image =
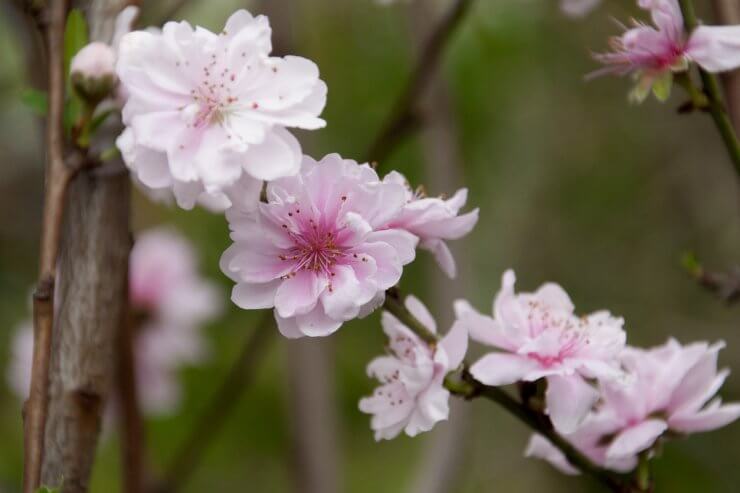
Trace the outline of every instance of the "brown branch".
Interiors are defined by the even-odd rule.
[[[500,388],[487,386],[475,380],[467,371],[463,370],[462,379],[454,379],[450,373],[445,380],[444,385],[452,394],[467,399],[483,397],[497,403],[533,430],[546,438],[563,453],[572,465],[593,478],[612,491],[617,493],[638,492],[645,490],[635,488],[629,477],[614,473],[595,464],[555,431],[547,414],[531,405],[529,400],[520,402]],[[436,344],[439,339],[439,335],[429,332],[404,305],[402,296],[396,288],[389,290],[383,307],[426,342]],[[463,367],[467,369],[467,364],[463,362]]]
[[[127,287],[124,293],[126,297],[124,313],[122,318],[118,340],[118,351],[117,384],[118,392],[117,399],[121,440],[122,473],[123,493],[140,493],[144,491],[145,437],[143,420],[140,410],[136,372],[134,345],[135,336],[138,328],[135,316],[130,307]]]
[[[53,306],[56,262],[58,256],[65,197],[71,175],[64,162],[64,133],[63,128],[64,92],[63,43],[67,4],[66,0],[52,1],[50,23],[46,34],[49,64],[48,73],[49,110],[47,124],[47,159],[45,177],[45,194],[41,234],[39,280],[35,291],[33,304],[34,342],[30,392],[25,409],[24,470],[23,493],[32,493],[40,484],[44,450],[43,446],[49,399],[48,380],[50,366],[54,312]]]
[[[729,305],[737,302],[740,298],[740,266],[736,266],[732,268],[727,272],[709,272],[700,266],[689,272],[698,284],[714,294]]]
[[[372,144],[365,155],[365,160],[369,162],[382,162],[388,157],[402,140],[416,130],[420,123],[417,105],[419,99],[424,93],[432,79],[437,69],[443,52],[452,36],[472,4],[474,0],[454,0],[453,4],[436,26],[422,48],[421,54],[405,87],[396,101],[386,121]]]
[[[180,490],[197,467],[206,450],[228,419],[254,374],[260,359],[266,352],[266,344],[276,335],[272,310],[264,313],[256,328],[247,338],[238,358],[214,395],[197,420],[195,425],[169,465],[162,481],[150,488],[151,493],[174,493]]]

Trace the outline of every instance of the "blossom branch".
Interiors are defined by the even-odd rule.
[[[634,487],[628,478],[605,469],[598,466],[580,452],[554,429],[547,415],[525,403],[520,402],[498,387],[484,385],[473,378],[465,369],[467,365],[463,363],[462,379],[453,378],[452,373],[445,378],[444,385],[452,394],[467,399],[483,397],[497,403],[529,427],[546,438],[565,455],[569,462],[584,473],[591,476],[614,492],[648,491]],[[430,331],[404,306],[401,294],[396,287],[389,290],[383,307],[426,342],[435,346],[439,341],[439,337]]]
[[[708,104],[707,108],[721,136],[729,155],[738,174],[740,175],[740,143],[734,130],[731,119],[726,110],[720,90],[718,80],[716,76],[699,67],[699,71],[703,86],[704,91],[708,100]],[[694,9],[692,0],[678,0],[683,14],[685,26],[688,32],[693,32],[698,26],[698,21]]]
[[[417,102],[427,88],[439,64],[442,53],[463,18],[472,5],[473,0],[455,0],[452,6],[439,22],[424,45],[419,58],[408,82],[396,101],[390,114],[376,138],[365,155],[368,162],[381,162],[386,159],[403,139],[418,128],[420,122],[417,110]]]
[[[58,0],[51,3],[50,20],[46,33],[48,52],[48,72],[49,108],[47,124],[47,159],[45,175],[45,194],[41,236],[39,276],[33,299],[34,344],[31,383],[29,397],[25,407],[24,492],[31,493],[40,485],[43,456],[43,445],[49,398],[48,389],[48,378],[50,366],[54,310],[53,306],[56,262],[59,250],[65,196],[72,174],[64,163],[64,136],[63,127],[64,93],[63,43],[67,0]]]
[[[174,493],[180,490],[197,467],[210,443],[218,434],[219,428],[225,423],[237,404],[243,392],[254,375],[261,356],[265,354],[265,345],[275,336],[273,313],[269,311],[264,314],[252,333],[248,336],[239,356],[207,406],[201,414],[191,432],[175,455],[162,480],[149,490],[153,493]]]

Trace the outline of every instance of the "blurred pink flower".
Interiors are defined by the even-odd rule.
[[[11,344],[10,350],[11,350],[9,366],[6,372],[6,380],[11,390],[20,398],[26,399],[30,388],[33,353],[33,328],[31,320],[24,320],[16,329]]]
[[[535,293],[514,293],[515,276],[514,272],[510,270],[503,274],[502,288],[494,300],[492,319],[477,312],[465,302],[456,302],[457,319],[466,326],[472,339],[502,350],[484,355],[470,369],[472,376],[486,385],[505,385],[520,381],[533,381],[543,378],[547,379],[546,399],[548,412],[556,428],[564,434],[574,431],[592,407],[598,396],[597,392],[585,379],[611,379],[621,375],[617,358],[625,343],[626,335],[622,328],[623,320],[602,311],[581,317],[574,314],[574,307],[569,297],[559,285],[551,283],[544,284]]]
[[[253,180],[269,180],[298,173],[301,160],[300,144],[284,127],[318,129],[326,124],[319,116],[326,102],[326,85],[320,80],[317,66],[309,60],[296,56],[271,57],[271,29],[265,16],[254,17],[245,10],[239,10],[229,18],[223,31],[217,35],[200,27],[194,29],[186,22],[168,22],[160,33],[136,31],[124,35],[121,40],[117,73],[129,96],[123,111],[123,120],[127,127],[118,143],[126,163],[144,185],[155,189],[170,188],[181,208],[192,208],[202,193],[221,194],[244,175]]]
[[[588,14],[600,4],[602,0],[560,0],[560,9],[567,15],[573,17],[582,17]]]
[[[666,344],[647,350],[632,348],[626,348],[621,357],[622,363],[628,374],[628,378],[622,381],[606,382],[602,384],[602,403],[597,413],[606,419],[616,422],[617,426],[609,435],[613,436],[606,451],[606,458],[616,460],[632,456],[651,447],[657,438],[668,430],[681,434],[713,430],[726,425],[740,417],[740,403],[723,405],[718,397],[706,405],[715,395],[729,374],[728,370],[717,371],[717,356],[724,343],[719,343],[709,346],[705,341],[684,346],[671,338]]]
[[[237,283],[232,294],[233,302],[245,309],[274,308],[279,329],[285,337],[324,336],[337,330],[344,322],[368,313],[382,303],[385,290],[396,284],[400,278],[403,266],[413,260],[418,239],[404,230],[382,228],[402,210],[405,191],[401,185],[381,182],[373,168],[332,154],[324,157],[319,163],[305,156],[300,175],[275,180],[267,184],[267,203],[260,203],[257,211],[247,212],[231,209],[227,213],[234,243],[225,252],[221,261],[221,270]]]
[[[456,277],[456,265],[453,257],[444,240],[458,239],[468,234],[478,221],[478,209],[459,216],[460,209],[465,205],[467,198],[467,188],[459,189],[452,198],[448,199],[426,197],[422,194],[413,191],[405,177],[397,171],[393,171],[384,177],[383,182],[401,184],[406,191],[406,203],[398,216],[392,219],[387,227],[392,228],[404,229],[420,238],[419,246],[433,253],[442,270],[451,278]]]
[[[131,306],[140,321],[134,342],[135,365],[141,408],[148,414],[154,415],[171,413],[179,404],[181,393],[177,372],[182,366],[200,362],[207,353],[207,345],[200,333],[201,326],[219,314],[222,307],[222,298],[217,288],[198,274],[195,253],[186,239],[173,231],[166,229],[153,229],[139,235],[131,253],[129,269],[129,285]],[[26,322],[19,328],[14,339],[12,361],[7,374],[8,382],[19,397],[25,397],[29,390],[33,340],[32,323]]]
[[[431,347],[391,314],[385,311],[382,316],[383,328],[389,339],[389,355],[376,358],[367,366],[368,375],[378,379],[381,384],[370,397],[363,398],[359,404],[361,411],[372,415],[371,425],[377,440],[395,438],[402,430],[410,437],[429,430],[438,422],[447,419],[449,414],[449,391],[442,386],[446,374],[460,365],[467,349],[467,333],[462,324],[456,323],[439,343]],[[405,302],[406,307],[430,331],[436,333],[436,323],[424,305],[416,297],[408,296]]]
[[[740,66],[740,26],[700,26],[688,35],[684,28],[684,19],[677,0],[638,0],[638,6],[651,12],[653,26],[637,23],[635,27],[626,31],[623,35],[612,39],[612,52],[594,55],[596,59],[607,66],[593,75],[612,73],[620,75],[633,73],[638,81],[630,96],[632,100],[642,102],[652,89],[658,99],[666,99],[669,95],[673,72],[679,72],[687,70],[689,62],[695,62],[710,73],[731,70]]]

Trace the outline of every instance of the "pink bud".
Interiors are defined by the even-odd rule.
[[[85,46],[72,58],[70,67],[71,79],[76,90],[82,97],[95,104],[110,94],[117,82],[115,71],[116,55],[113,47],[101,42],[94,42]]]

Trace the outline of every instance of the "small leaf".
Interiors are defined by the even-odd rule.
[[[46,116],[48,109],[48,96],[46,92],[33,89],[25,89],[21,94],[21,102],[39,116]]]
[[[673,75],[671,71],[667,71],[656,79],[653,84],[652,89],[654,95],[659,101],[664,102],[670,97],[673,79]]]
[[[89,128],[88,130],[90,134],[93,134],[105,121],[109,116],[117,111],[111,108],[101,111],[96,115],[92,119],[89,124]]]
[[[64,36],[64,61],[65,73],[68,77],[71,60],[79,50],[88,44],[88,26],[84,14],[78,9],[72,9],[67,18],[66,26]]]

